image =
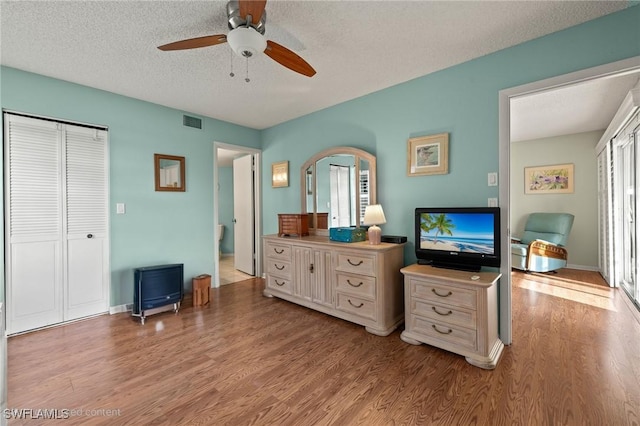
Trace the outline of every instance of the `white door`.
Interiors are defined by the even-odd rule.
[[[350,185],[350,170],[349,166],[330,165],[330,177],[331,199],[330,209],[331,219],[331,227],[347,227],[351,226],[351,208]]]
[[[255,275],[254,248],[254,237],[253,178],[253,155],[248,155],[233,160],[233,168],[234,218],[234,268],[250,275]]]
[[[75,319],[107,311],[109,294],[108,218],[108,209],[107,196],[108,180],[106,132],[98,130],[67,125],[65,129],[66,187],[66,267],[65,320]]]
[[[103,312],[108,310],[108,276],[106,132],[42,120],[5,114],[5,216],[7,223],[6,244],[7,333],[11,334]],[[91,244],[77,243],[77,234],[81,232],[88,239],[84,229],[88,227],[95,230],[96,239]],[[95,219],[93,212],[101,209],[99,217]],[[100,229],[93,225],[100,222]],[[86,139],[91,141],[87,147]]]

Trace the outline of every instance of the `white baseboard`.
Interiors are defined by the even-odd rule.
[[[599,268],[597,267],[581,265],[569,264],[567,264],[566,268],[573,269],[581,270],[598,272],[599,270]]]
[[[109,310],[109,314],[111,315],[121,313],[128,312],[132,310],[132,304],[122,304],[124,305],[119,305],[110,307]]]

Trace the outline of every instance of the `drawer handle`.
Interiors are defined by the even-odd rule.
[[[347,283],[353,287],[357,287],[356,288],[361,286],[362,284],[363,286],[363,282],[357,283],[359,284],[354,284],[348,279],[347,278]]]
[[[279,280],[275,279],[274,282],[275,280],[276,285],[281,286],[285,285],[286,282],[284,281],[281,283],[277,281]]]
[[[278,250],[277,248],[273,248],[273,251],[274,249],[275,253],[280,254],[284,253],[284,249],[283,249],[279,251]]]
[[[450,309],[448,312],[444,313],[441,312],[437,310],[438,309],[434,306],[432,306],[432,310],[438,314],[438,315],[447,316],[452,314],[452,312]]]
[[[437,332],[441,334],[443,334],[447,335],[452,333],[452,330],[450,329],[449,328],[447,332],[440,331],[435,324],[432,324],[432,328]]]
[[[283,265],[280,267],[279,268],[278,264],[274,264],[275,268],[281,271],[282,270],[285,268],[285,265]]]
[[[363,262],[363,260],[361,260],[357,263],[353,263],[350,259],[347,259],[348,263],[352,265],[353,266],[360,266]]]
[[[450,291],[446,294],[442,294],[438,293],[436,289],[432,288],[432,292],[438,296],[441,297],[447,297],[452,295],[452,292]]]
[[[348,299],[348,303],[352,306],[356,308],[360,308],[365,304],[361,302],[359,305],[355,305],[350,299]]]

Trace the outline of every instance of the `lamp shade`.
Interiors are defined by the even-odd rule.
[[[229,32],[227,36],[227,40],[231,48],[238,56],[245,57],[250,57],[263,52],[267,46],[266,40],[263,35],[252,28],[242,27],[238,27]]]
[[[376,204],[374,205],[370,205],[366,206],[363,223],[365,225],[378,225],[386,223],[386,219],[382,208],[380,204]]]

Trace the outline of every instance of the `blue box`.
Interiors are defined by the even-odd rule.
[[[339,227],[337,228],[330,228],[330,240],[334,241],[345,242],[356,242],[365,241],[366,237],[366,232],[363,228],[349,227]]]

